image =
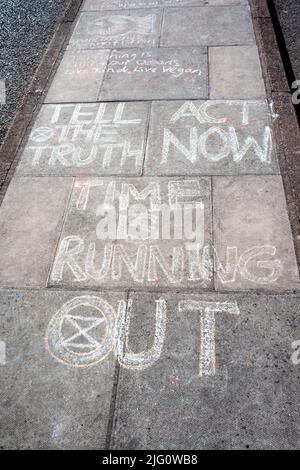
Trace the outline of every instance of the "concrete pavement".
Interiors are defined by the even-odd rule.
[[[56,73],[23,150],[20,161],[0,209],[0,300],[2,349],[0,405],[0,444],[3,448],[166,449],[297,448],[299,444],[299,362],[294,342],[299,340],[299,274],[278,159],[278,147],[273,128],[277,116],[267,99],[250,10],[247,0],[115,0],[85,0]]]

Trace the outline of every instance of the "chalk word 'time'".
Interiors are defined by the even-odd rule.
[[[131,350],[129,344],[129,331],[131,322],[132,300],[128,301],[120,300],[117,312],[105,299],[95,296],[84,295],[76,297],[64,304],[51,320],[46,333],[46,343],[48,351],[59,361],[67,365],[75,367],[87,367],[92,366],[102,361],[113,351],[121,366],[133,370],[143,370],[154,365],[160,359],[165,344],[167,320],[167,301],[162,297],[155,301],[156,308],[152,347],[147,350],[138,353]],[[237,303],[182,300],[178,304],[178,310],[180,314],[198,313],[200,318],[200,341],[199,376],[214,376],[216,372],[215,331],[215,316],[220,314],[227,315],[239,315],[240,313]]]

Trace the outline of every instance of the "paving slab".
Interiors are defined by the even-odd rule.
[[[57,71],[45,100],[46,103],[81,102],[96,101],[99,94],[100,88],[109,56],[109,51],[99,50],[78,50],[76,51],[65,51],[64,55]]]
[[[50,285],[64,287],[128,287],[178,288],[193,287],[206,290],[212,286],[211,262],[211,213],[210,178],[180,179],[155,178],[117,179],[85,178],[76,180],[50,278]],[[171,211],[179,207],[180,211],[176,215]],[[168,211],[163,212],[161,205]]]
[[[72,180],[68,178],[14,178],[11,182],[1,207],[0,216],[0,256],[1,260],[0,287],[42,287],[46,286],[48,275],[59,237],[64,213],[72,187]]]
[[[228,6],[224,8],[205,6],[207,7],[193,7],[184,9],[184,14],[182,14],[182,9],[176,8],[165,9],[161,40],[160,44],[167,47],[172,46],[198,46],[211,45],[215,46],[222,45],[244,45],[255,44],[255,39],[249,7],[243,6]]]
[[[42,106],[18,166],[17,173],[21,175],[51,175],[55,176],[102,175],[120,174],[127,175],[141,175],[146,143],[146,137],[150,107],[148,103],[136,103],[88,103],[49,105]]]
[[[298,449],[300,434],[297,423],[299,406],[299,366],[293,365],[291,358],[293,352],[292,343],[299,338],[299,296],[212,295],[160,294],[133,293],[130,317],[130,332],[127,347],[122,357],[119,380],[111,448],[120,450],[157,449],[167,450],[228,449]],[[154,341],[155,328],[161,326],[159,340]]]
[[[144,8],[155,8],[174,7],[181,6],[183,7],[188,6],[211,5],[222,6],[236,4],[248,5],[247,0],[84,0],[82,8],[83,11],[115,10],[127,9]]]
[[[104,449],[109,415],[115,368],[115,357],[110,351],[111,325],[111,316],[117,310],[119,303],[125,296],[121,293],[106,293],[104,298],[103,293],[55,292],[41,291],[1,291],[0,310],[0,337],[6,347],[5,365],[0,366],[1,387],[0,394],[0,437],[1,449]]]
[[[138,47],[148,47],[157,46],[159,42],[159,37],[161,28],[162,14],[160,10],[128,10],[120,12],[82,12],[79,16],[67,49],[100,49]]]
[[[214,212],[213,216],[214,230],[215,265],[215,286],[217,291],[234,291],[255,289],[281,291],[299,289],[299,276],[290,225],[286,207],[286,203],[282,181],[280,176],[247,176],[243,177],[213,177],[213,188]]]
[[[252,101],[242,100],[237,101],[227,100],[210,100],[208,101],[161,101],[152,103],[151,115],[144,172],[145,175],[210,175],[279,173],[275,141],[272,134],[272,120],[270,108],[265,100]]]
[[[207,48],[185,48],[153,48],[114,50],[111,54],[100,94],[100,100],[143,100],[166,99],[193,99],[208,98]]]
[[[264,98],[266,95],[258,51],[256,46],[233,46],[231,47],[213,47],[209,48],[210,80],[210,99],[253,99]]]

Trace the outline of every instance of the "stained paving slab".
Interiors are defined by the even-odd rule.
[[[278,115],[266,98],[264,82],[247,1],[221,0],[122,0],[108,1],[87,0],[83,5],[54,79],[20,154],[20,162],[0,210],[0,383],[1,448],[116,449],[296,449],[300,443],[299,424],[299,275],[278,160],[278,143],[274,123]]]
[[[110,325],[102,314],[98,304],[93,304],[96,294],[85,292],[84,296],[79,292],[52,292],[40,290],[28,292],[22,291],[1,291],[0,314],[1,322],[0,331],[1,339],[6,345],[6,365],[1,368],[0,415],[0,432],[1,448],[10,449],[97,449],[105,447],[110,408],[110,402],[114,380],[115,360],[108,347],[103,352],[108,355],[104,361],[93,355],[94,368],[68,366],[63,362],[58,350],[52,348],[51,340],[55,328],[59,328],[65,339],[65,352],[79,359],[82,353],[91,357],[94,350],[89,348],[88,335],[88,328],[96,327],[92,341],[93,345],[99,344],[109,331]],[[125,296],[121,293],[105,294],[105,306],[113,312],[118,309],[118,304]],[[66,304],[66,311],[61,311]],[[85,330],[87,335],[84,341]]]
[[[210,99],[254,99],[265,98],[266,94],[257,47],[255,46],[240,46],[226,47],[211,47],[209,50],[209,60],[211,73],[210,90]]]
[[[9,188],[0,210],[0,244],[1,258],[0,285],[11,287],[42,287],[46,286],[49,271],[61,228],[65,209],[72,186],[72,179],[48,178],[32,178],[15,178]]]
[[[221,291],[226,290],[250,290],[259,285],[261,290],[268,288],[283,290],[291,290],[299,288],[299,278],[294,249],[286,208],[286,204],[282,182],[280,176],[263,176],[259,178],[248,176],[243,178],[235,177],[225,177],[213,178],[214,206],[214,246],[217,257],[215,270],[218,274],[216,281],[216,289]],[[235,271],[234,253],[238,253],[239,262],[237,271]],[[274,204],[274,197],[276,193],[276,204]]]
[[[182,16],[181,11],[175,8],[165,10],[161,41],[161,46],[192,46],[211,45],[215,46],[222,45],[247,45],[255,43],[254,33],[249,8],[241,6],[228,6],[226,9],[222,8],[205,6],[207,7],[198,7],[186,8]]]
[[[98,49],[138,47],[150,47],[158,45],[162,18],[162,13],[158,10],[138,10],[128,11],[120,12],[103,12],[99,13],[93,12],[83,12],[80,15],[69,44],[68,49]]]
[[[180,449],[185,450],[206,449],[293,449],[299,446],[299,429],[297,421],[299,402],[299,369],[291,361],[291,345],[299,336],[299,296],[282,297],[246,296],[211,296],[181,295],[132,294],[132,319],[130,323],[130,350],[137,352],[149,352],[152,347],[155,328],[155,302],[160,298],[166,302],[168,320],[161,355],[145,368],[121,367],[120,374],[115,419],[112,438],[112,449]],[[203,367],[214,364],[213,370]]]
[[[97,51],[97,54],[94,51],[79,50],[75,51],[66,51],[63,57],[58,70],[46,98],[45,103],[52,103],[87,101],[95,102],[99,94],[101,82],[103,78],[109,55],[109,51]]]

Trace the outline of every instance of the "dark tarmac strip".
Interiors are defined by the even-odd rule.
[[[61,20],[63,13],[70,0],[31,0],[27,3],[22,0],[0,0],[0,80],[5,80],[6,90],[6,104],[0,107],[0,144],[2,143],[8,128],[21,104],[24,95],[35,73],[45,51],[54,33],[57,26]]]

